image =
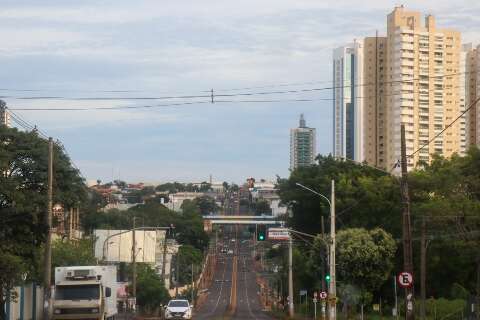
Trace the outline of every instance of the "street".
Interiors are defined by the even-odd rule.
[[[232,238],[225,239],[219,243],[219,247],[225,246],[227,253],[223,253],[219,250],[212,284],[208,291],[208,296],[205,302],[194,315],[194,319],[272,319],[262,309],[260,298],[260,290],[256,280],[256,275],[252,256],[253,248],[251,239],[242,239],[236,236],[237,232],[232,232]],[[233,251],[233,254],[228,254],[229,249]]]

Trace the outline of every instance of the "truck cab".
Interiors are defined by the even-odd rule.
[[[99,320],[112,319],[117,314],[116,303],[116,266],[92,266],[90,267],[60,267],[55,269],[55,285],[52,304],[53,310],[52,319],[56,320],[85,319]]]

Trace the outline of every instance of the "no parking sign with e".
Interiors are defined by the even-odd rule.
[[[397,276],[397,280],[400,286],[405,288],[410,287],[412,286],[413,282],[413,277],[411,273],[407,272],[402,272]]]

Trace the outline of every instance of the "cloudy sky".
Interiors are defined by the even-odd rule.
[[[42,1],[0,0],[0,94],[15,113],[47,134],[62,141],[77,165],[88,179],[110,180],[114,177],[130,181],[207,180],[210,173],[214,180],[242,182],[248,176],[272,178],[277,174],[287,177],[289,162],[289,129],[298,125],[299,114],[304,112],[308,126],[317,127],[318,152],[328,154],[332,149],[331,90],[246,96],[239,94],[329,87],[331,79],[331,54],[334,47],[386,30],[386,16],[397,3],[389,0],[359,1],[254,0],[96,1]],[[419,0],[402,2],[406,7],[435,15],[439,26],[453,27],[462,32],[465,41],[480,43],[480,1]],[[110,110],[46,111],[20,109],[125,107],[150,106],[149,108]],[[209,92],[213,87],[215,94],[237,94],[231,97],[216,97],[214,105],[210,103]],[[299,99],[315,100],[310,102],[294,101]]]

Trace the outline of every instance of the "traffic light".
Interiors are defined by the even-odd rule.
[[[330,276],[328,273],[325,277],[326,282],[329,283],[330,281]]]
[[[258,226],[257,231],[257,241],[265,241],[266,239],[266,227],[264,226]]]

